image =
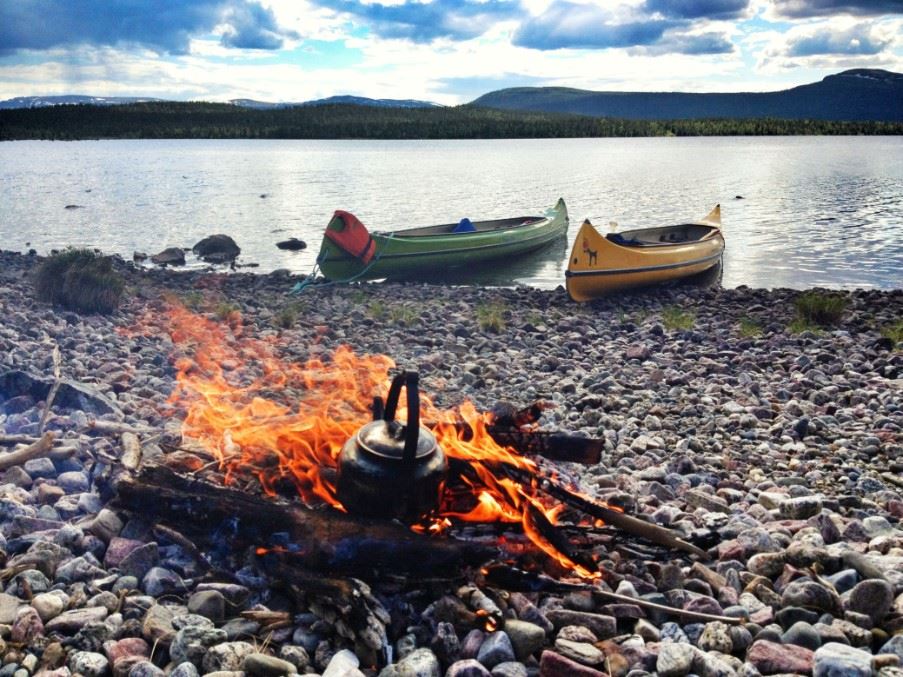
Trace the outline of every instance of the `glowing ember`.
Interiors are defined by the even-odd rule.
[[[284,347],[276,337],[254,338],[243,335],[240,318],[231,316],[229,325],[213,322],[175,306],[170,310],[170,336],[184,356],[176,358],[177,384],[170,401],[187,412],[183,425],[183,436],[197,440],[218,460],[228,483],[240,475],[255,474],[268,494],[290,481],[307,504],[323,502],[343,511],[330,478],[343,444],[371,419],[373,395],[386,396],[394,362],[384,355],[355,355],[347,345],[337,348],[329,360],[311,359],[302,364],[287,362],[278,355]],[[530,514],[537,510],[554,525],[561,507],[543,505],[533,487],[493,473],[492,465],[501,463],[524,470],[533,478],[538,470],[532,461],[496,443],[487,430],[488,418],[467,401],[453,410],[438,410],[427,397],[421,397],[421,419],[429,424],[447,457],[466,461],[474,473],[467,478],[470,508],[461,509],[460,494],[442,496],[437,514],[427,516],[413,528],[421,533],[440,534],[456,521],[522,523],[525,533],[546,553],[571,571],[590,579],[599,575],[572,562],[543,537]],[[407,419],[403,406],[397,418]]]

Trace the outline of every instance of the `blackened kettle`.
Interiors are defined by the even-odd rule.
[[[349,513],[367,516],[392,517],[411,520],[436,509],[447,475],[448,463],[432,432],[420,425],[419,378],[418,373],[406,371],[393,378],[384,407],[378,397],[374,404],[374,420],[361,428],[343,447],[338,457],[337,480],[337,498]],[[403,424],[394,420],[402,386],[407,390],[407,422]]]

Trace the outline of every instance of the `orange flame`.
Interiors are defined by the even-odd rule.
[[[292,347],[281,345],[276,334],[260,338],[245,337],[240,319],[232,315],[228,326],[191,313],[181,306],[171,307],[169,331],[176,348],[177,383],[169,402],[186,410],[182,434],[197,441],[217,459],[228,483],[251,473],[257,477],[265,491],[271,495],[289,481],[307,504],[323,502],[343,511],[329,476],[344,443],[371,419],[372,397],[386,395],[394,362],[386,355],[355,355],[349,346],[339,346],[329,359],[314,357],[302,363],[287,362],[279,355]],[[531,521],[530,510],[538,510],[554,525],[562,507],[543,505],[533,488],[493,473],[490,464],[503,462],[536,476],[538,469],[533,461],[497,444],[487,430],[488,418],[468,401],[451,410],[439,410],[427,396],[421,396],[421,418],[430,425],[445,456],[466,461],[476,477],[463,479],[469,484],[469,510],[454,506],[447,495],[441,498],[439,511],[412,528],[423,533],[441,534],[456,520],[466,521],[522,523],[526,534],[547,554],[582,577],[594,578],[598,575],[570,561],[543,538]],[[404,420],[406,413],[402,404],[398,415]]]

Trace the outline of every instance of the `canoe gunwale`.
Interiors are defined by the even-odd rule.
[[[455,237],[481,235],[479,234],[496,235],[501,231],[521,229],[539,225],[556,217],[547,215],[531,215],[527,216],[472,222],[475,230],[455,233],[453,229],[459,224],[454,223],[426,226],[394,231],[372,231],[372,235],[386,238],[403,239],[416,239],[436,237],[455,236]]]
[[[690,246],[707,241],[721,233],[721,227],[699,223],[688,223],[669,226],[645,229],[638,229],[613,233],[599,234],[606,240],[607,244],[628,249],[664,249],[670,247]],[[705,229],[704,233],[699,237],[678,241],[667,241],[645,240],[620,242],[611,238],[616,237],[621,238],[647,236],[653,234],[663,234],[693,227]]]
[[[685,267],[691,267],[719,259],[723,257],[723,250],[710,255],[696,259],[680,262],[664,264],[659,264],[650,266],[612,269],[597,269],[582,271],[577,271],[565,270],[565,277],[581,277],[630,274],[635,273],[643,273],[666,270],[674,270]]]

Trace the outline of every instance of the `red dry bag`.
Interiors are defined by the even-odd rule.
[[[339,247],[356,258],[360,259],[364,264],[368,264],[372,259],[375,253],[376,245],[367,228],[351,213],[336,209],[332,220],[326,230],[325,235]]]

